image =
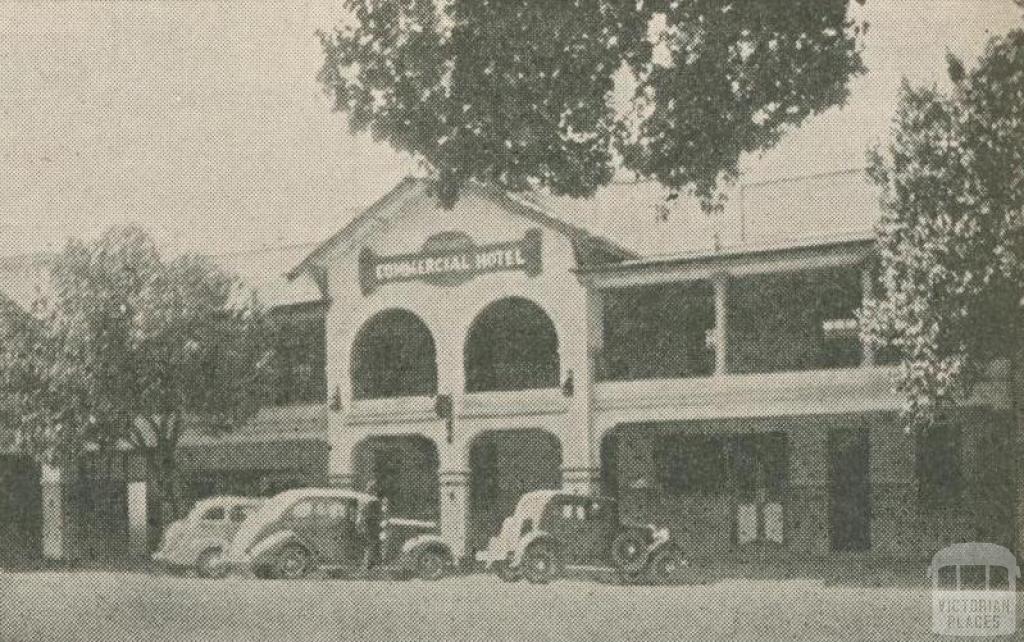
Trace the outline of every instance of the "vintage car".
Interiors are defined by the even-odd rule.
[[[219,496],[198,501],[186,517],[169,525],[165,532],[159,549],[153,556],[154,561],[170,570],[183,571],[194,569],[199,577],[222,577],[224,569],[221,558],[228,549],[235,534],[246,518],[260,507],[265,500],[261,498],[226,496]]]
[[[235,568],[262,578],[299,579],[319,569],[343,576],[358,573],[385,572],[392,575],[413,576],[428,580],[441,579],[453,562],[451,551],[441,539],[436,522],[386,517],[381,499],[369,494],[335,488],[305,488],[286,491],[270,499],[237,533],[225,563]]]
[[[616,500],[605,497],[573,494],[551,490],[529,492],[521,497],[513,514],[504,520],[499,533],[491,539],[486,549],[477,553],[476,558],[505,581],[515,581],[524,577],[532,583],[546,583],[560,576],[566,571],[615,572],[622,581],[630,583],[642,582],[665,583],[680,581],[683,570],[688,565],[678,545],[673,542],[667,529],[646,525],[632,525],[621,523]]]

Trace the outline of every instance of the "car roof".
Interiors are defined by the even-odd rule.
[[[306,488],[297,488],[284,491],[273,498],[277,501],[288,501],[297,500],[303,498],[347,498],[356,500],[362,503],[366,503],[379,500],[376,496],[370,494],[348,489],[334,488],[323,488],[310,487]]]
[[[241,504],[258,504],[266,501],[267,498],[242,496],[216,496],[203,499],[196,502],[194,507],[198,509],[202,509],[221,506],[231,506]]]
[[[614,498],[598,495],[567,492],[563,490],[538,490],[531,491],[522,495],[519,501],[519,505],[538,504],[546,504],[552,500],[565,498],[570,499],[596,501],[614,501]]]

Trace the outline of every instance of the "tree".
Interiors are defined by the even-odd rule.
[[[49,462],[61,463],[93,444],[106,453],[127,444],[144,457],[163,518],[174,518],[178,513],[176,451],[184,429],[216,433],[233,429],[251,417],[263,399],[271,361],[266,351],[269,323],[254,296],[247,296],[238,279],[221,271],[207,258],[190,254],[163,260],[151,238],[137,226],[109,228],[95,243],[71,242],[55,259],[51,268],[52,294],[39,298],[29,315],[5,305],[0,330],[4,335],[0,388],[0,410],[13,420],[15,444]]]
[[[800,124],[807,116],[846,101],[848,78],[863,71],[856,39],[867,25],[855,24],[848,14],[848,0],[760,0],[752,3],[715,0],[421,0],[347,0],[354,23],[320,35],[326,57],[319,78],[333,98],[335,110],[346,111],[353,131],[370,131],[375,138],[419,157],[438,178],[442,203],[453,203],[463,182],[476,178],[514,191],[541,186],[561,195],[586,196],[611,180],[618,164],[676,190],[690,188],[710,206],[720,180],[736,178],[741,154],[770,148],[788,127]],[[615,94],[627,96],[628,108],[616,109]]]
[[[1024,460],[1024,328],[1021,305],[1024,294],[1024,31],[1017,30],[991,41],[974,69],[968,71],[962,61],[950,56],[947,63],[954,89],[949,96],[934,87],[914,88],[905,83],[888,145],[871,153],[870,174],[882,188],[883,217],[877,231],[881,260],[881,296],[865,305],[862,314],[867,338],[878,345],[894,347],[903,357],[897,385],[905,396],[912,425],[925,428],[940,413],[964,400],[995,357],[1010,358],[1011,390],[1017,425],[1016,467]],[[1017,478],[1017,546],[1024,554],[1024,478]]]

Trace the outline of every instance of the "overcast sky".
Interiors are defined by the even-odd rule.
[[[344,116],[331,112],[315,78],[321,55],[313,30],[330,26],[342,16],[341,1],[250,2],[0,3],[0,255],[59,247],[69,235],[89,235],[113,222],[133,219],[150,226],[169,247],[222,251],[322,240],[417,165],[366,138],[349,135]],[[746,160],[747,178],[757,180],[863,166],[865,147],[884,138],[900,77],[907,76],[914,82],[943,82],[946,49],[972,59],[980,53],[987,38],[1021,25],[1021,12],[1008,0],[869,0],[857,13],[872,22],[864,53],[869,74],[852,82],[850,104],[810,121],[762,158]]]

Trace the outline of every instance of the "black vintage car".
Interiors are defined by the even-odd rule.
[[[330,488],[305,488],[286,491],[272,498],[243,523],[233,540],[225,562],[235,568],[252,572],[258,577],[290,579],[302,578],[318,569],[345,575],[375,571],[388,571],[395,575],[414,576],[429,580],[440,579],[452,564],[451,550],[441,539],[435,522],[385,517],[381,499],[369,494]]]
[[[491,539],[487,549],[477,553],[476,558],[506,581],[515,581],[524,577],[533,583],[545,583],[559,577],[567,570],[598,571],[613,571],[624,582],[672,583],[682,580],[682,572],[688,565],[678,545],[672,541],[667,529],[646,525],[625,524],[621,521],[616,500],[606,497],[571,494],[559,491],[542,490],[528,493],[521,497],[513,514],[505,519],[499,533]]]

